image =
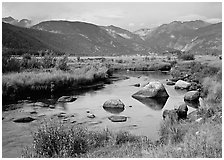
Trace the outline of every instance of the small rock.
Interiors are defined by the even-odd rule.
[[[40,107],[48,107],[49,105],[42,102],[37,102],[32,104],[35,106]]]
[[[131,105],[128,107],[133,107]]]
[[[50,105],[49,108],[54,109],[55,107],[55,105]]]
[[[102,121],[99,121],[95,122],[91,122],[88,124],[92,126],[93,125],[97,125],[101,123],[102,123]]]
[[[175,82],[171,81],[167,81],[166,84],[169,85],[175,85]]]
[[[47,115],[44,114],[39,114],[38,117],[43,117]]]
[[[111,116],[107,118],[113,122],[125,122],[127,119],[127,117],[123,116]]]
[[[2,117],[2,121],[3,120],[6,118]]]
[[[188,89],[191,85],[191,83],[181,80],[178,80],[175,84],[175,89]]]
[[[90,113],[89,109],[88,111],[87,109],[86,113]]]
[[[90,114],[87,115],[88,118],[95,118],[95,115],[90,113]]]
[[[203,119],[201,118],[198,118],[198,119],[194,121],[199,122]]]
[[[68,102],[72,102],[76,100],[78,98],[74,96],[63,96],[59,98],[58,101],[59,102],[63,102],[64,103]]]
[[[140,86],[139,82],[138,84],[137,84],[132,85],[136,87],[140,87]]]
[[[37,111],[33,110],[35,111],[30,111],[30,114],[37,114]]]
[[[67,117],[66,114],[66,113],[62,112],[58,114],[55,115],[60,118],[65,117],[63,118]]]
[[[72,121],[69,122],[71,123],[76,123],[77,121],[76,120],[72,120]]]
[[[200,132],[198,131],[194,134],[198,135]]]
[[[12,122],[21,123],[28,123],[35,120],[34,118],[30,117],[24,117],[16,119]]]

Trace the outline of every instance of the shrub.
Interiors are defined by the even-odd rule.
[[[2,71],[3,73],[12,72],[19,72],[21,70],[21,66],[20,61],[15,58],[8,56],[2,56]]]
[[[58,60],[57,63],[56,68],[61,70],[65,71],[69,70],[68,63],[67,65],[68,61],[68,57],[67,56],[63,56],[63,58]]]
[[[88,152],[93,151],[101,147],[119,145],[129,142],[135,142],[138,140],[138,136],[133,136],[126,132],[119,132],[118,134],[114,134],[107,129],[102,131],[91,131],[87,129],[80,126],[69,126],[60,122],[56,121],[48,121],[50,122],[45,122],[45,124],[39,127],[37,131],[33,135],[33,142],[32,146],[25,148],[23,152],[22,157],[40,157],[44,158],[57,157],[79,157]]]
[[[51,68],[55,67],[56,63],[56,58],[55,58],[51,55],[45,55],[43,59],[42,60],[42,64],[43,68]]]
[[[194,60],[195,59],[194,54],[190,53],[183,53],[185,54],[181,54],[178,58],[184,60]]]
[[[162,144],[168,144],[168,143],[172,144],[176,144],[182,142],[187,129],[184,126],[184,125],[179,122],[175,122],[175,124],[171,119],[167,118],[168,119],[164,119],[166,120],[162,122],[160,128],[159,132],[160,136],[160,140]]]
[[[217,81],[216,77],[210,78],[211,77],[206,77],[205,79],[204,77],[203,86],[203,94],[209,102],[216,103],[220,103],[222,100],[222,83]]]
[[[31,147],[27,148],[23,151],[23,153],[22,157],[42,157],[46,158],[55,157],[79,157],[80,155],[85,153],[91,149],[95,149],[97,147],[101,147],[105,145],[107,141],[111,138],[110,134],[111,133],[107,130],[101,132],[97,132],[89,131],[85,128],[78,126],[73,127],[64,125],[60,122],[59,122],[49,121],[51,122],[47,122],[38,129],[37,132],[33,134],[33,143]]]
[[[128,142],[132,143],[133,142],[138,142],[139,141],[139,137],[131,135],[129,132],[123,131],[121,131],[117,133],[116,139],[116,143],[114,144],[120,145]]]

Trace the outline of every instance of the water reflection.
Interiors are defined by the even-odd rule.
[[[186,104],[187,105],[193,108],[197,109],[200,105],[200,104],[199,100],[195,101],[188,101],[184,100],[184,101]]]
[[[124,111],[124,108],[104,108],[104,110],[110,113],[115,114],[119,114]]]
[[[162,98],[142,98],[132,97],[135,99],[147,106],[154,110],[162,110],[162,109],[165,105],[168,98],[169,97],[164,98],[166,97]]]

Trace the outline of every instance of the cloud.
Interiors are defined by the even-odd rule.
[[[199,20],[203,20],[207,19],[207,17],[195,14],[189,14],[189,15],[178,17],[175,19],[181,21],[186,21]]]
[[[217,23],[222,22],[222,19],[218,18],[213,18],[209,19],[204,20],[209,23]]]
[[[139,26],[141,26],[141,27],[145,25],[145,23],[140,23]]]
[[[131,27],[135,26],[136,25],[132,22],[127,25]]]

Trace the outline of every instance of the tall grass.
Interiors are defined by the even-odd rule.
[[[39,129],[33,135],[33,144],[23,150],[22,157],[31,158],[40,157],[44,158],[61,157],[85,157],[88,152],[93,152],[101,147],[121,145],[125,143],[133,142],[138,140],[138,136],[131,136],[125,132],[120,132],[116,135],[107,129],[100,131],[91,131],[87,129],[80,126],[74,126],[66,125],[56,121],[51,121],[49,122],[45,122],[45,124],[39,127]],[[122,139],[125,137],[125,140]]]
[[[104,80],[108,78],[108,69],[103,66],[87,66],[80,69],[74,70],[75,71],[66,72],[59,70],[53,70],[50,72],[42,72],[44,71],[38,72],[39,71],[15,73],[5,74],[2,77],[2,82],[3,100],[18,99],[23,98],[27,96],[31,97],[40,94],[52,94],[60,92],[82,86],[89,85],[98,81],[99,80]]]
[[[182,142],[177,144],[167,143],[169,144],[159,146],[157,147],[146,148],[146,149],[148,153],[145,157],[164,158],[221,158],[222,156],[222,140],[221,142],[222,136],[222,132],[221,125],[211,121],[201,124],[192,124],[192,125],[188,130],[185,135]]]

